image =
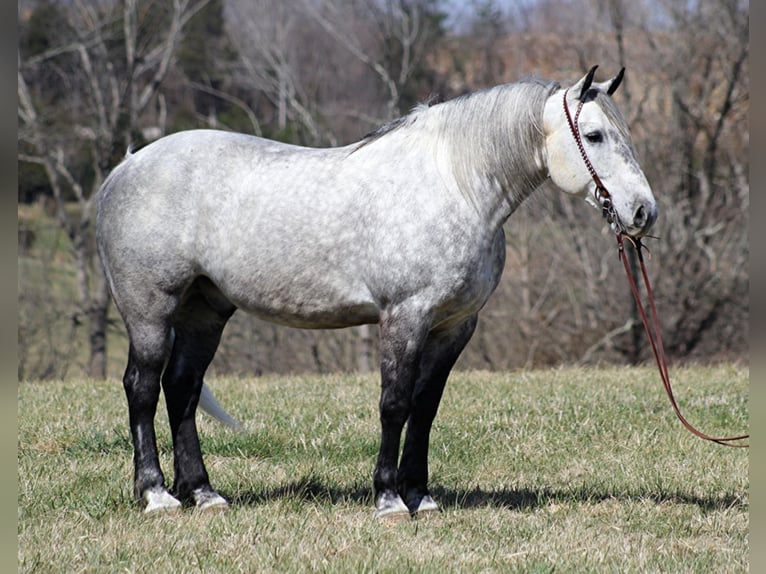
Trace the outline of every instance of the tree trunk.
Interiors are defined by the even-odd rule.
[[[630,316],[631,320],[630,337],[630,345],[628,351],[628,360],[631,365],[636,365],[640,364],[641,358],[641,352],[644,339],[643,330],[643,325],[637,303],[633,297],[630,297],[631,307]],[[637,259],[637,254],[631,246],[627,251],[629,266],[631,272],[634,277],[638,278],[640,272]]]
[[[372,333],[370,325],[360,325],[357,329],[358,336],[357,351],[357,370],[362,373],[366,373],[372,371],[373,342]]]
[[[88,370],[88,376],[95,379],[105,379],[107,375],[107,330],[109,305],[110,299],[106,280],[101,270],[100,263],[96,254],[94,254],[93,274],[95,283],[90,304],[88,320],[90,355]]]
[[[106,332],[108,308],[95,308],[91,311],[88,323],[89,333],[90,357],[88,369],[88,377],[95,379],[105,379],[107,375],[106,346]]]

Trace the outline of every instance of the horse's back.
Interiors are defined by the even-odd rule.
[[[113,291],[143,290],[160,284],[163,291],[183,291],[197,276],[205,275],[236,305],[270,320],[301,327],[335,327],[377,320],[378,307],[363,281],[357,263],[364,259],[357,247],[345,199],[352,195],[336,189],[334,196],[317,199],[320,191],[329,187],[320,172],[330,173],[339,151],[296,147],[236,133],[199,130],[169,135],[128,156],[107,179],[100,192],[97,226],[99,246]],[[346,238],[343,258],[338,247],[341,234]]]
[[[131,243],[135,248],[181,251],[197,242],[197,247],[204,246],[205,241],[200,241],[200,234],[211,236],[222,230],[234,231],[230,228],[237,220],[247,224],[255,223],[247,215],[254,215],[268,190],[263,172],[286,155],[293,155],[304,149],[242,134],[212,130],[189,130],[161,138],[135,153],[129,153],[108,177],[99,192],[97,226],[100,240],[107,244]]]

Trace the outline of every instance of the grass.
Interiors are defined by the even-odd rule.
[[[68,381],[55,383],[23,383],[19,388],[18,478],[18,558],[20,571],[61,572],[507,572],[747,572],[749,537],[748,451],[708,444],[688,434],[675,419],[653,369],[604,368],[500,373],[455,373],[449,383],[431,441],[431,486],[445,511],[435,517],[391,525],[373,520],[370,481],[378,440],[376,377],[350,375],[244,379],[221,378],[210,381],[220,400],[247,426],[239,435],[200,415],[203,448],[213,484],[232,501],[232,509],[223,515],[185,511],[176,515],[143,517],[130,498],[131,452],[125,403],[119,382]],[[682,408],[705,431],[725,433],[748,427],[748,368],[738,366],[680,368],[671,372]],[[172,481],[172,453],[163,408],[158,415],[159,442],[165,475]]]

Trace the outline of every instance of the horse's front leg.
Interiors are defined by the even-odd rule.
[[[445,332],[430,334],[425,344],[420,365],[420,374],[413,393],[405,441],[397,478],[398,490],[409,510],[412,514],[433,512],[439,509],[437,504],[430,495],[428,488],[428,458],[430,433],[449,373],[474,332],[478,317],[474,315],[464,323]]]
[[[377,517],[390,519],[409,518],[410,511],[400,496],[397,488],[398,458],[402,429],[410,414],[413,388],[418,377],[421,355],[430,324],[430,319],[411,307],[400,305],[385,311],[380,322],[381,384],[380,410],[381,440],[379,453],[373,477],[374,497]]]

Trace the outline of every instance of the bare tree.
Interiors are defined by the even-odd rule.
[[[413,1],[399,0],[348,2],[337,0],[325,0],[318,2],[303,0],[306,9],[327,34],[357,60],[373,72],[385,90],[386,96],[383,111],[377,122],[393,119],[402,113],[401,105],[406,92],[423,60],[430,43],[438,33],[438,27],[434,20],[434,6],[427,0]]]
[[[76,0],[67,12],[73,37],[70,41],[53,46],[42,53],[19,55],[18,95],[19,138],[21,145],[20,160],[42,166],[52,190],[57,220],[69,239],[75,261],[80,312],[88,330],[90,354],[88,374],[102,379],[106,373],[106,336],[109,302],[108,291],[93,243],[94,198],[97,190],[108,172],[136,139],[140,139],[140,121],[160,93],[160,88],[171,66],[173,55],[186,23],[206,4],[207,0],[175,0],[163,11],[153,4],[127,0],[106,10],[101,2]],[[67,65],[55,78],[64,84],[58,91],[70,94],[67,106],[71,116],[67,129],[62,129],[61,118],[49,117],[43,105],[45,90],[51,86],[36,86],[36,73],[41,66],[64,56],[68,56]],[[87,184],[72,172],[73,156],[84,152],[90,157],[91,181]],[[76,211],[69,208],[70,200],[77,205]]]
[[[103,355],[107,297],[92,243],[93,193],[127,147],[180,127],[233,125],[268,137],[309,145],[346,144],[434,93],[448,98],[481,86],[532,74],[572,82],[596,62],[607,75],[626,65],[628,74],[616,97],[631,129],[640,161],[660,201],[659,240],[646,239],[666,345],[672,358],[709,358],[728,352],[740,357],[747,351],[748,295],[749,8],[747,0],[586,0],[542,0],[514,5],[478,0],[466,5],[461,30],[440,41],[438,0],[226,0],[224,24],[237,54],[212,51],[205,63],[219,57],[218,69],[209,76],[204,62],[193,75],[173,56],[182,36],[193,37],[186,25],[206,1],[75,0],[48,4],[66,14],[67,26],[51,26],[45,41],[19,48],[19,153],[23,169],[38,168],[52,189],[52,213],[70,245],[77,272],[77,310],[54,304],[43,314],[20,312],[19,342],[43,341],[19,365],[32,375],[34,358],[41,355],[40,376],[59,376],[68,345],[42,355],[37,351],[64,333],[79,334],[86,324],[91,340],[90,372],[98,374]],[[482,313],[477,333],[461,360],[461,366],[499,369],[564,362],[637,361],[651,357],[630,310],[631,298],[608,231],[596,211],[550,188],[536,192],[506,226],[508,260],[502,283]],[[219,372],[274,372],[370,369],[376,360],[375,330],[365,326],[351,331],[295,332],[237,315],[230,323],[214,368]],[[20,282],[20,303],[46,306],[44,291],[23,290]],[[49,262],[39,269],[26,268],[19,278],[54,277]]]
[[[298,125],[307,133],[309,143],[337,143],[334,134],[323,126],[316,108],[317,103],[310,91],[311,68],[306,61],[318,47],[312,40],[312,32],[303,13],[300,1],[292,0],[276,3],[263,0],[250,1],[232,0],[227,4],[227,17],[244,72],[241,76],[240,83],[266,97],[276,111],[276,126],[283,135],[290,122]]]
[[[501,9],[495,0],[474,0],[475,14],[470,31],[471,35],[476,41],[480,59],[479,70],[477,78],[481,86],[489,86],[499,83],[504,79],[505,63],[498,53],[499,44],[506,35],[507,22]]]
[[[666,293],[673,293],[676,303],[667,318],[670,351],[686,355],[692,353],[708,339],[708,349],[713,341],[746,339],[748,264],[749,252],[747,234],[749,200],[747,115],[749,95],[748,68],[749,42],[749,17],[746,5],[736,0],[709,0],[705,2],[685,4],[663,2],[666,17],[671,23],[675,41],[669,46],[650,34],[646,34],[657,64],[657,72],[666,87],[663,94],[672,115],[667,130],[658,129],[650,141],[657,141],[657,136],[665,138],[669,145],[645,150],[659,170],[658,181],[667,180],[674,188],[665,205],[664,244],[668,250],[661,254],[663,266],[674,270],[674,276],[683,278],[683,283],[666,280],[661,285]],[[722,318],[726,316],[740,316],[735,330]],[[695,285],[685,290],[679,285]]]

